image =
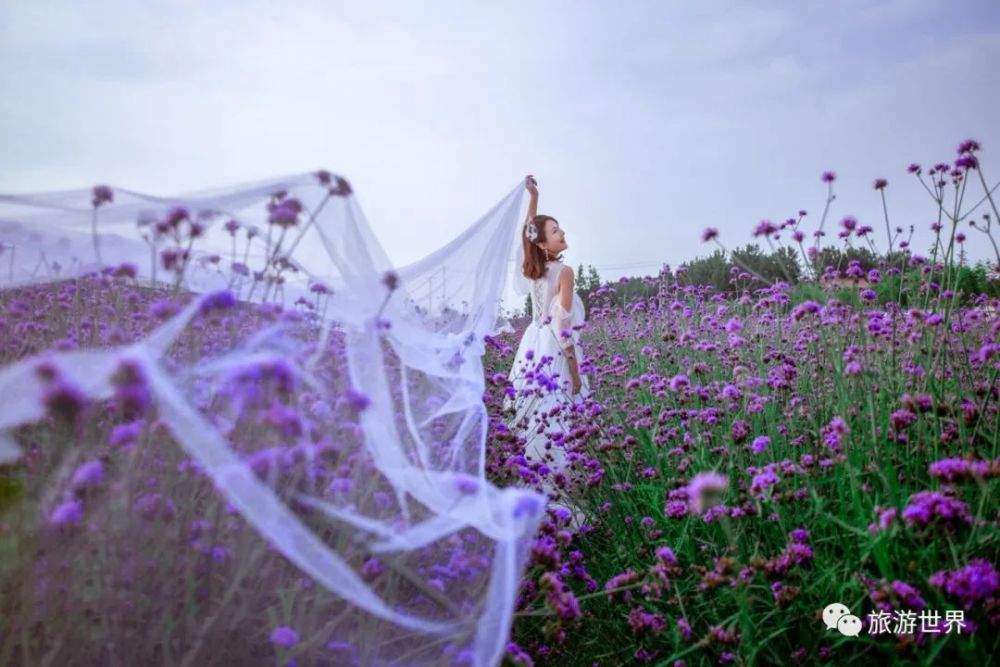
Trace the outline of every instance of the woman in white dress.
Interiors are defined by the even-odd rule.
[[[526,437],[525,455],[528,460],[546,464],[551,472],[542,475],[542,487],[548,494],[558,495],[553,477],[565,467],[565,453],[561,443],[552,443],[549,436],[557,432],[568,433],[570,426],[566,417],[572,406],[590,394],[589,378],[579,372],[579,362],[581,346],[579,330],[587,319],[584,304],[575,290],[573,269],[562,262],[561,252],[567,248],[565,232],[554,217],[537,214],[538,192],[536,179],[528,175],[524,185],[531,195],[528,211],[522,230],[523,259],[521,271],[530,284],[530,294],[532,319],[520,340],[509,376],[516,393],[514,400],[508,397],[504,404],[515,411],[512,430]],[[550,416],[550,412],[561,402],[564,413]]]

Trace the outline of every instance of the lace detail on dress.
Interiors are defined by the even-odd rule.
[[[541,325],[544,314],[542,304],[543,302],[544,286],[541,279],[537,279],[533,281],[533,294],[534,298],[533,309],[534,315],[533,319],[536,325]]]

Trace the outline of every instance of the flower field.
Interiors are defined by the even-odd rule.
[[[683,268],[603,286],[590,296],[581,371],[591,378],[592,395],[571,411],[572,431],[553,435],[550,446],[567,449],[567,471],[527,462],[502,400],[512,392],[506,375],[527,317],[514,321],[514,331],[486,339],[487,476],[498,486],[538,486],[551,476],[563,502],[583,511],[581,525],[564,509],[550,509],[530,548],[504,665],[912,664],[987,665],[1000,650],[1000,382],[1000,301],[958,290],[953,255],[957,222],[937,226],[948,250],[931,259],[906,251],[906,262],[873,268],[841,267],[838,278],[865,280],[850,301],[812,284],[763,284],[748,272],[734,272],[735,299],[689,281]],[[115,367],[113,395],[95,401],[55,368],[40,364],[35,371],[45,387],[41,419],[15,432],[25,456],[0,468],[0,665],[376,664],[381,623],[358,629],[339,600],[261,539],[163,427],[145,375],[125,358]],[[224,387],[187,380],[201,412],[224,430],[235,451],[374,588],[409,586],[431,601],[481,575],[470,534],[456,535],[449,567],[403,564],[364,551],[295,498],[300,489],[374,504],[391,503],[391,490],[360,474],[357,418],[366,398],[350,390],[343,366],[344,339],[336,333],[323,343],[319,377],[341,397],[325,402],[280,362],[265,360],[232,370]],[[127,270],[112,269],[50,285],[0,291],[0,367],[42,352],[112,348],[146,337],[191,301],[192,294],[138,283]],[[290,307],[252,305],[221,296],[206,301],[166,352],[166,367],[233,349],[252,332],[279,324],[303,341],[315,339],[319,295]],[[954,166],[934,167],[932,182],[943,202],[948,176],[957,189],[978,173],[975,142],[965,142]],[[801,246],[800,220],[758,226],[755,235],[771,239],[783,231]],[[439,646],[441,664],[473,664],[466,646]],[[845,217],[841,239],[870,237],[872,231]],[[532,391],[554,386],[540,358]],[[625,283],[640,285],[648,296],[623,301]]]
[[[588,360],[580,370],[595,378],[597,400],[575,408],[575,428],[551,443],[570,449],[571,468],[555,480],[589,518],[579,530],[571,527],[569,513],[551,514],[532,550],[531,568],[522,585],[510,658],[514,664],[855,664],[989,664],[1000,648],[1000,563],[998,481],[1000,475],[997,299],[950,290],[956,274],[941,264],[911,253],[903,267],[884,266],[862,273],[855,264],[835,276],[867,280],[852,304],[806,285],[753,285],[731,300],[686,282],[683,269],[645,278],[655,296],[624,305],[611,285],[592,295],[587,328]],[[497,421],[489,454],[497,480],[531,484],[550,471],[526,463],[505,423]],[[964,142],[954,169],[938,164],[931,172],[934,189],[943,201],[947,173],[957,191],[975,165],[976,142]],[[824,608],[839,603],[860,620],[860,630],[846,635],[824,618]],[[754,235],[772,237],[783,229],[801,246],[804,236],[794,218],[780,227],[763,221]],[[498,341],[487,358],[500,372],[516,338]],[[863,238],[873,231],[846,217],[840,239]],[[966,240],[955,224],[940,247]],[[494,401],[505,392],[502,380],[490,392]],[[903,269],[917,275],[914,281],[899,280]],[[704,241],[716,239],[716,230],[705,230]],[[901,291],[910,305],[899,307]]]
[[[581,531],[570,530],[568,513],[550,517],[532,552],[532,569],[523,584],[512,652],[524,664],[614,664],[671,659],[667,664],[777,664],[865,659],[889,664],[939,655],[943,664],[985,664],[995,647],[998,608],[997,481],[998,477],[996,351],[997,321],[964,308],[937,324],[896,309],[867,314],[834,302],[790,304],[783,289],[766,290],[742,305],[713,302],[698,290],[675,285],[664,292],[664,301],[631,314],[611,305],[598,309],[591,333],[591,370],[599,379],[601,402],[582,409],[578,427],[552,446],[571,447],[573,465],[558,481],[589,516]],[[856,613],[937,610],[940,618],[921,630],[845,636],[823,625],[822,610],[837,601]],[[496,478],[532,482],[547,472],[526,466],[504,424],[498,422],[490,454]],[[963,632],[942,633],[946,609],[965,611]]]

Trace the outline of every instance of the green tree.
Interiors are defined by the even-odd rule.
[[[749,244],[741,249],[737,249],[732,252],[732,262],[742,270],[748,269],[765,280],[769,285],[780,281],[793,285],[800,281],[802,274],[802,266],[799,261],[796,251],[790,247],[783,246],[766,255],[757,244]]]
[[[711,285],[719,292],[725,293],[731,290],[729,282],[730,274],[730,265],[723,250],[717,249],[710,257],[698,258],[682,265],[687,269],[685,280],[689,283],[696,285]]]
[[[590,265],[588,275],[588,296],[592,292],[600,287],[602,282],[598,272],[597,272],[596,268]]]
[[[586,305],[592,292],[600,287],[601,280],[597,271],[593,265],[586,265],[586,271],[584,265],[580,264],[574,274],[575,284],[576,290]]]

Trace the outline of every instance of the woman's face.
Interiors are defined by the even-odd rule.
[[[565,240],[565,233],[560,227],[558,222],[551,219],[545,220],[545,234],[546,242],[539,244],[543,249],[547,249],[550,254],[557,254],[565,250],[568,246]]]

